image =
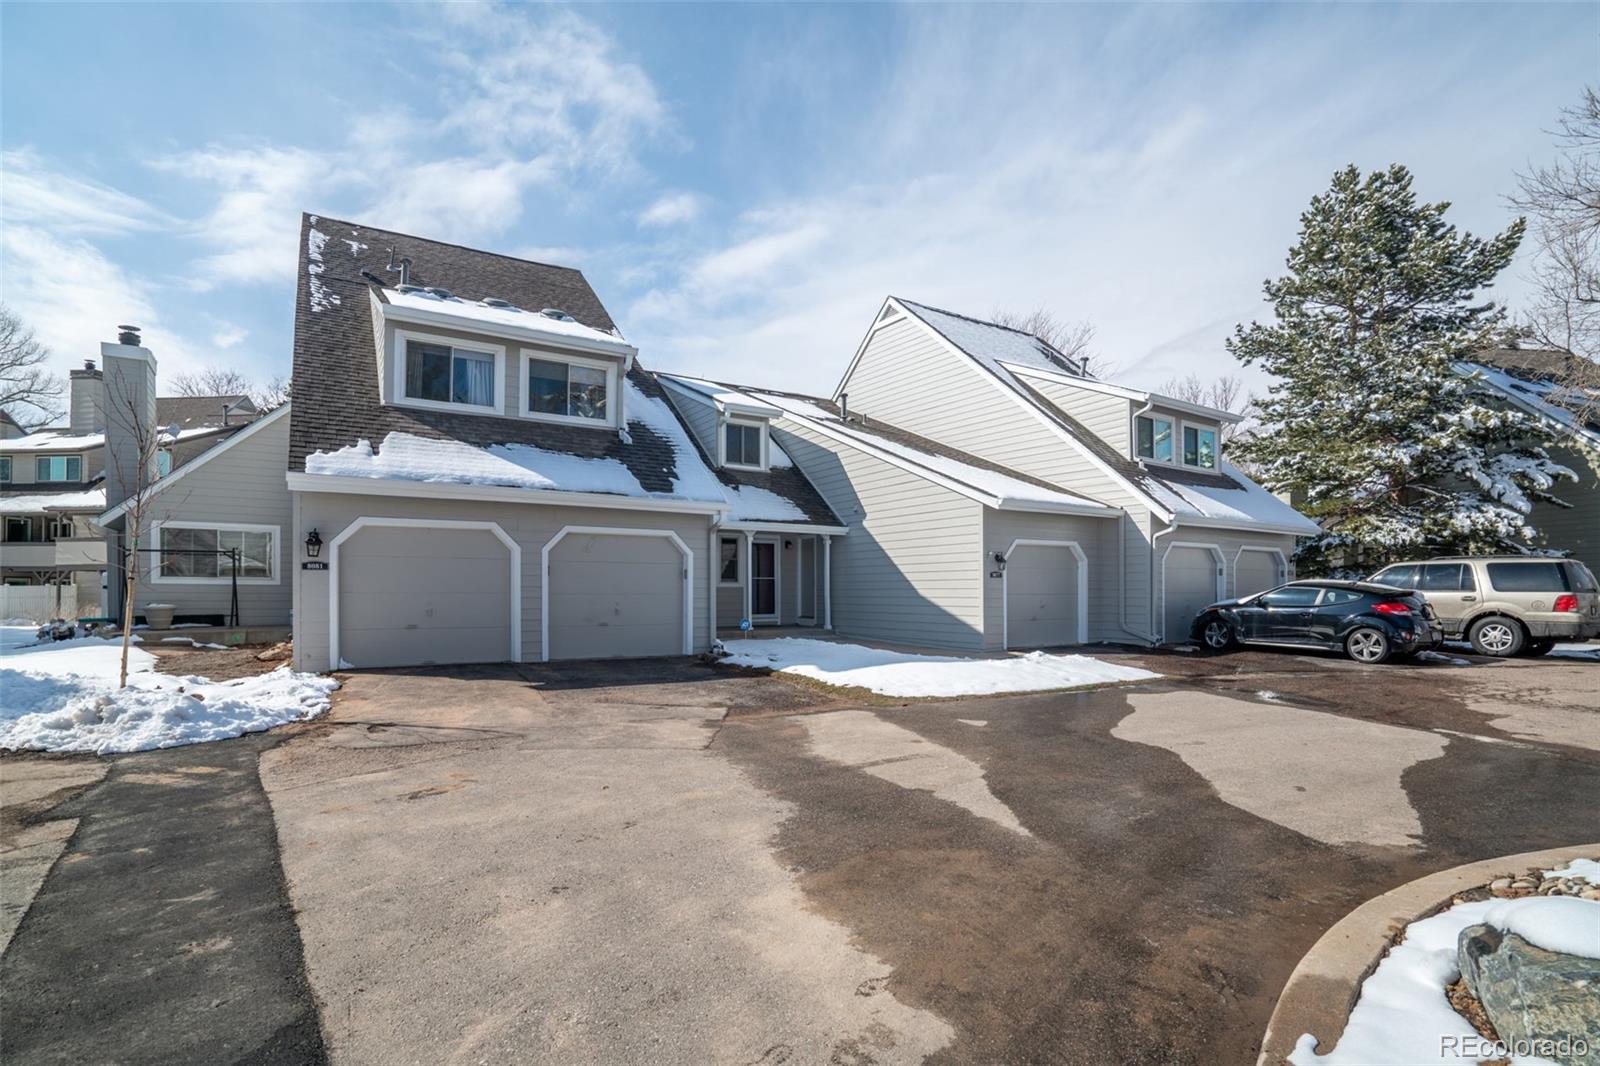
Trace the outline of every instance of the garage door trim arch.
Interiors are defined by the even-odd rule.
[[[1245,552],[1254,552],[1265,553],[1275,556],[1277,560],[1276,582],[1280,584],[1287,583],[1289,574],[1287,557],[1280,549],[1273,547],[1249,545],[1243,545],[1236,552],[1232,562],[1232,573],[1234,584],[1234,594],[1238,595],[1237,581],[1239,560]]]
[[[508,549],[510,562],[510,644],[508,661],[521,663],[521,548],[496,522],[361,516],[352,521],[329,543],[329,660],[331,669],[339,669],[340,658],[339,639],[340,628],[339,607],[340,592],[339,579],[340,549],[344,542],[365,528],[375,527],[436,529],[489,532]]]
[[[584,534],[647,537],[666,539],[676,548],[683,560],[683,586],[682,655],[693,655],[693,554],[683,540],[673,530],[624,527],[569,525],[559,530],[542,548],[540,581],[541,595],[541,661],[549,662],[550,658],[549,572],[551,551],[570,534]]]
[[[1163,642],[1167,642],[1171,637],[1166,631],[1167,599],[1167,562],[1173,548],[1189,548],[1206,550],[1211,553],[1216,565],[1214,598],[1218,602],[1226,597],[1225,585],[1227,560],[1221,548],[1214,543],[1174,541],[1168,544],[1162,554],[1161,561],[1161,579],[1162,601],[1161,619],[1162,627],[1161,635]]]
[[[1079,644],[1087,643],[1088,621],[1087,558],[1079,544],[1074,541],[1020,538],[1013,540],[1004,553],[1004,559],[1008,562],[1015,551],[1020,547],[1052,547],[1069,549],[1076,561],[1077,577],[1076,585],[1077,597],[1077,640]],[[1006,569],[1002,567],[1002,649],[1009,649],[1009,576]]]

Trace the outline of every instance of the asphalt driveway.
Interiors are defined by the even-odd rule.
[[[1557,661],[1360,667],[1336,659],[1251,652],[1218,658],[1127,655],[1169,676],[1163,682],[1077,693],[916,703],[842,699],[809,685],[673,662],[352,675],[327,721],[266,737],[116,759],[102,782],[27,797],[7,828],[52,838],[54,821],[80,818],[36,892],[0,965],[6,1060],[445,1062],[857,1063],[998,1061],[1231,1063],[1251,1061],[1278,989],[1305,948],[1355,904],[1423,873],[1478,858],[1596,839],[1591,798],[1600,788],[1600,664]],[[0,760],[8,804],[17,778],[50,760]]]

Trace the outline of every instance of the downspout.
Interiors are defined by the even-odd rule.
[[[1152,410],[1154,405],[1153,399],[1147,399],[1143,407],[1138,408],[1131,413],[1129,426],[1130,430],[1130,452],[1133,459],[1140,469],[1147,469],[1143,458],[1139,456],[1137,449],[1137,419]]]

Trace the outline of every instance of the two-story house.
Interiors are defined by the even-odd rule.
[[[1315,531],[1310,522],[1231,468],[1221,451],[1226,413],[1099,381],[1034,336],[899,300],[886,300],[833,397],[822,399],[646,371],[580,272],[307,215],[302,230],[288,483],[293,496],[295,660],[303,668],[683,654],[707,649],[720,630],[745,625],[811,625],[865,638],[974,650],[1184,637],[1193,612],[1216,598],[1285,580],[1294,536]]]

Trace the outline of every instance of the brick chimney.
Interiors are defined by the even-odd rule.
[[[86,360],[83,367],[70,370],[70,404],[69,431],[74,437],[92,434],[104,428],[104,422],[102,406],[103,394],[102,374],[92,360]]]
[[[116,506],[135,492],[141,479],[139,473],[141,441],[149,442],[156,429],[156,359],[148,349],[141,346],[138,329],[121,325],[117,343],[102,343],[103,391],[102,407],[106,429],[105,460],[105,480],[108,508]],[[146,485],[156,478],[155,448],[143,457],[146,468],[142,480]]]

